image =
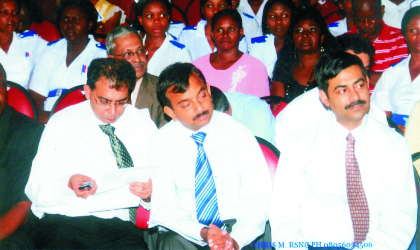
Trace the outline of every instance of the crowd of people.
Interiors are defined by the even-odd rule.
[[[34,0],[0,0],[0,247],[14,249],[87,248],[174,249],[204,249],[219,250],[299,248],[306,249],[416,249],[417,201],[415,178],[420,164],[411,160],[411,154],[420,150],[420,0],[316,0],[199,0],[199,9],[202,20],[191,26],[172,20],[173,3],[167,0],[137,0],[128,14],[117,4],[102,0],[61,0],[52,19],[47,20]],[[7,105],[8,82],[14,82],[26,89],[36,106],[40,121],[33,120]],[[53,108],[64,93],[82,84],[86,100],[53,114]],[[256,138],[281,152],[275,176],[271,174]],[[139,215],[149,209],[148,230],[137,226]]]

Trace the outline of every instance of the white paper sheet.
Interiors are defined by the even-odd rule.
[[[147,182],[150,178],[155,168],[125,168],[106,173],[102,178],[95,180],[98,185],[98,191],[93,195],[88,197],[89,203],[89,211],[92,212],[110,210],[139,206],[140,198],[129,191],[129,183],[134,181],[137,182]]]

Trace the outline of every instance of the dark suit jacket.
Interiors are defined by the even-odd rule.
[[[0,217],[16,204],[23,201],[29,201],[24,192],[31,168],[32,161],[37,152],[39,141],[44,128],[43,125],[34,121],[28,117],[18,112],[8,105],[0,114]]]
[[[144,108],[148,108],[150,113],[151,118],[155,123],[158,128],[159,128],[166,124],[169,120],[165,119],[165,114],[162,107],[159,103],[157,96],[157,91],[158,77],[147,73],[145,73],[140,87],[135,105],[136,108],[140,109]]]

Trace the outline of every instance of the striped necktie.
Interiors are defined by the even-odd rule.
[[[217,197],[214,179],[213,177],[211,168],[208,159],[204,150],[203,145],[206,134],[202,132],[191,135],[191,136],[196,143],[198,151],[197,156],[196,164],[195,181],[195,198],[196,202],[197,218],[200,223],[207,225],[213,224],[217,226],[223,230],[226,230],[226,226],[223,223],[220,218],[218,207]]]
[[[114,127],[109,124],[105,125],[99,125],[103,132],[109,137],[112,149],[113,152],[117,162],[118,168],[127,168],[134,167],[134,165],[131,157],[129,153],[124,145],[114,133],[115,129]],[[138,208],[129,208],[129,214],[130,220],[131,222],[136,223],[137,209]]]
[[[364,191],[363,187],[359,168],[358,163],[355,157],[354,150],[355,140],[350,132],[347,137],[346,158],[346,170],[347,190],[347,194],[350,210],[354,233],[354,243],[360,243],[366,240],[366,236],[369,230],[369,212],[368,203]]]

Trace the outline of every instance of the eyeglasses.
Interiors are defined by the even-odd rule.
[[[376,13],[372,15],[367,17],[358,16],[354,15],[353,20],[357,22],[363,22],[368,21],[369,23],[376,22],[380,17],[381,16],[377,13]]]
[[[92,96],[93,96],[95,101],[97,105],[102,107],[108,109],[112,106],[116,106],[114,107],[119,108],[125,107],[124,108],[131,102],[128,99],[121,101],[112,102],[112,101],[105,99],[100,99],[98,100],[92,92]]]
[[[136,52],[127,52],[123,54],[119,55],[113,54],[110,55],[123,57],[123,59],[128,61],[132,59],[136,53],[139,57],[142,56],[146,56],[148,51],[148,49],[146,48],[142,48],[140,49]]]

